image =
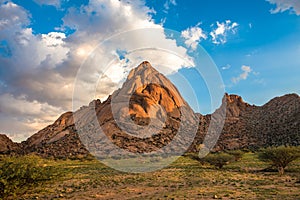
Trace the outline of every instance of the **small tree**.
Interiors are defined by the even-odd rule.
[[[280,175],[284,174],[284,170],[288,165],[289,164],[300,157],[300,153],[299,148],[295,147],[289,147],[291,146],[285,147],[286,146],[282,146],[278,147],[272,147],[264,149],[259,153],[259,159],[262,161],[271,163],[271,167],[276,167]]]
[[[235,158],[234,156],[227,153],[213,153],[215,154],[210,154],[205,157],[200,159],[201,163],[202,162],[208,163],[220,169],[223,168],[224,165],[226,165],[235,160]]]

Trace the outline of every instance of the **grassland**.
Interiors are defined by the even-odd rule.
[[[124,173],[107,167],[96,160],[43,160],[43,167],[47,167],[52,169],[52,178],[41,182],[33,186],[24,186],[15,190],[13,196],[5,197],[5,199],[293,199],[291,200],[300,199],[300,159],[292,163],[287,169],[285,175],[279,176],[277,171],[271,172],[261,171],[269,166],[257,159],[257,154],[251,153],[245,153],[240,161],[227,165],[221,170],[209,165],[203,165],[187,156],[183,156],[171,165],[159,171],[138,174]]]

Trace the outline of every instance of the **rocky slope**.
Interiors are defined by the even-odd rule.
[[[5,135],[1,134],[0,135],[0,154],[8,154],[19,153],[20,147],[20,145],[16,143],[15,143]]]
[[[214,149],[217,151],[227,149],[240,149],[245,148],[256,149],[261,147],[285,145],[300,145],[300,97],[296,94],[290,94],[280,97],[276,97],[263,106],[254,106],[244,102],[240,96],[225,94],[223,101],[226,101],[226,113],[225,124],[217,144]],[[200,116],[200,120],[199,129],[195,140],[189,151],[196,151],[197,144],[201,144],[204,139],[206,133],[211,119],[211,115]]]
[[[81,156],[87,156],[88,152],[81,142],[76,131],[73,120],[73,112],[67,112],[60,116],[53,124],[48,126],[40,131],[29,138],[24,142],[21,143],[25,153],[31,153],[33,152],[40,155],[44,157],[65,158],[73,158]]]
[[[11,149],[17,148],[19,152],[29,153],[34,152],[42,156],[59,158],[85,156],[90,152],[99,156],[114,156],[122,153],[114,147],[119,147],[127,152],[138,153],[148,153],[162,150],[169,153],[179,153],[189,146],[189,151],[197,151],[197,146],[203,143],[211,124],[212,119],[219,120],[213,116],[221,116],[220,109],[211,115],[195,114],[182,97],[174,85],[147,62],[143,62],[129,73],[128,77],[121,88],[113,93],[106,101],[94,100],[88,106],[84,106],[74,113],[68,111],[52,124],[35,134],[20,145],[14,144],[5,137],[0,135],[0,152],[6,152]],[[223,129],[214,150],[217,151],[227,149],[256,148],[273,145],[300,145],[300,98],[296,93],[275,98],[263,106],[254,106],[244,102],[240,96],[225,94],[221,108],[225,106],[226,117]]]

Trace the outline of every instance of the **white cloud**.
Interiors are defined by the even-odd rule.
[[[300,15],[300,1],[298,0],[267,0],[269,3],[277,5],[276,6],[276,8],[270,10],[270,11],[272,14],[279,13],[287,11],[291,11],[293,13],[297,15]]]
[[[47,126],[57,118],[57,114],[64,111],[60,108],[52,106],[47,103],[41,103],[37,101],[28,101],[25,96],[14,97],[10,94],[2,94],[0,97],[0,109],[1,107],[0,122],[1,132],[8,133],[11,138],[16,141],[21,141],[25,139],[29,135],[39,130],[43,126]]]
[[[226,20],[226,21],[221,23],[217,21],[216,25],[218,26],[213,30],[210,33],[211,38],[212,36],[212,42],[215,44],[224,44],[227,42],[227,38],[229,34],[235,34],[237,31],[238,23],[234,22],[229,21],[231,20]],[[212,27],[214,26],[213,24]]]
[[[185,39],[185,44],[190,48],[195,51],[198,45],[201,41],[203,39],[207,39],[207,35],[204,32],[199,26],[200,26],[200,24],[199,22],[196,26],[192,27],[189,28],[181,32],[181,36]]]
[[[7,34],[8,31],[13,29],[17,31],[20,30],[21,30],[22,26],[26,26],[30,23],[29,16],[25,9],[11,2],[5,2],[1,4],[0,5],[0,38],[3,38],[3,34]]]
[[[231,65],[227,64],[227,65],[221,67],[222,70],[227,70],[231,68]]]
[[[94,86],[88,83],[95,82],[103,72],[106,78],[102,85],[114,85],[105,91],[101,90],[102,93],[97,95],[103,97],[108,95],[120,85],[117,82],[124,79],[130,68],[135,67],[143,60],[147,60],[155,66],[161,67],[165,65],[171,67],[168,72],[173,72],[183,67],[188,67],[192,64],[183,61],[180,57],[162,52],[154,48],[159,47],[161,49],[171,49],[175,54],[182,55],[188,60],[187,50],[182,47],[178,47],[175,40],[167,39],[162,26],[154,23],[150,16],[153,11],[137,0],[133,3],[129,4],[116,0],[91,0],[89,4],[77,10],[71,9],[68,15],[64,17],[64,26],[73,28],[77,31],[66,40],[71,50],[70,55],[74,57],[80,55],[83,59],[101,42],[115,34],[125,31],[120,39],[117,34],[115,39],[108,44],[104,43],[97,50],[95,58],[97,61],[91,62],[88,68],[82,78],[86,83],[80,83],[86,86],[87,90],[81,92],[88,93],[94,90]],[[118,59],[108,73],[98,65],[94,65],[100,62],[104,64],[104,60],[116,58],[114,51],[121,48],[127,50],[136,50],[125,57],[130,61],[122,65],[122,59]],[[123,77],[117,77],[110,74],[118,73],[124,70]],[[82,98],[78,100],[85,105],[89,99]],[[138,30],[127,34],[128,30]],[[89,95],[79,95],[85,97]],[[142,50],[143,48],[148,50],[149,51]],[[163,71],[167,74],[167,70]]]
[[[101,88],[97,88],[97,97],[105,98],[119,86],[119,82],[126,77],[126,72],[143,60],[155,62],[154,66],[171,66],[170,70],[163,72],[168,73],[176,71],[183,67],[188,67],[194,65],[187,54],[187,49],[178,46],[174,40],[167,38],[161,25],[155,24],[151,17],[152,10],[148,8],[142,0],[123,1],[115,0],[90,0],[88,5],[84,5],[77,9],[71,7],[63,19],[64,24],[60,29],[71,28],[76,32],[68,36],[61,32],[52,32],[44,34],[34,34],[30,26],[30,13],[17,4],[10,2],[0,4],[0,39],[6,42],[5,46],[11,54],[5,57],[0,52],[0,96],[1,100],[0,109],[0,116],[1,120],[0,131],[6,133],[18,140],[28,136],[29,131],[31,135],[38,129],[42,128],[64,112],[72,109],[72,96],[75,76],[82,63],[99,43],[115,34],[132,30],[144,28],[154,28],[156,36],[150,31],[135,32],[135,34],[126,36],[125,40],[117,40],[113,43],[104,45],[98,51],[97,62],[89,67],[97,69],[90,74],[86,73],[82,84],[86,89],[85,93],[94,92],[95,88],[91,83],[103,75]],[[115,66],[110,72],[106,72],[94,64],[100,63],[113,56],[112,49],[117,49],[121,44],[127,49],[136,49],[141,46],[145,48],[159,46],[163,49],[172,49],[175,54],[182,55],[190,62],[188,63],[172,54],[153,49],[148,49],[149,53],[145,51],[133,52],[124,56],[130,61],[125,63],[123,59],[117,60]],[[38,1],[44,4],[59,6],[53,1]],[[86,104],[93,99],[80,99],[81,105]],[[118,77],[109,75],[121,72]]]
[[[35,0],[33,1],[40,5],[44,5],[55,6],[57,8],[59,8],[61,5],[61,0]]]
[[[252,70],[250,66],[243,65],[241,68],[242,72],[238,77],[236,77],[232,78],[232,82],[236,84],[237,83],[242,80],[246,80],[248,77],[250,73],[251,71],[252,73]]]
[[[58,32],[51,32],[47,34],[42,34],[42,38],[47,45],[49,47],[53,47],[51,46],[55,47],[61,45],[65,44],[64,43],[64,39],[66,39],[66,35],[64,33]]]

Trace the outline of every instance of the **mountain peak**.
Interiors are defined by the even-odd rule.
[[[230,104],[232,103],[243,104],[248,104],[244,102],[241,96],[238,95],[225,93],[224,98],[225,101],[226,99],[226,102]]]
[[[128,76],[121,89],[117,91],[112,95],[114,96],[127,95],[131,95],[138,92],[142,93],[146,92],[145,89],[149,89],[149,85],[154,85],[159,86],[159,87],[169,91],[168,93],[175,97],[176,105],[180,107],[187,104],[183,99],[176,87],[175,87],[169,79],[159,72],[153,67],[151,65],[148,61],[144,61],[137,67],[131,70]]]
[[[160,73],[154,68],[152,66],[148,61],[143,61],[139,66],[131,70],[127,78],[127,80],[129,80],[133,78],[134,77],[138,76],[142,76],[142,78],[144,78],[152,74],[156,74],[156,75]]]
[[[149,61],[144,61],[137,67],[135,68],[153,68]]]
[[[144,61],[137,67],[136,68],[137,70],[148,69],[155,70],[152,66],[149,61]]]
[[[242,111],[246,109],[246,108],[250,106],[249,104],[243,101],[242,97],[238,95],[225,93],[224,97],[223,98],[223,104],[226,103],[226,113],[227,117],[238,117]]]
[[[197,130],[198,121],[189,105],[184,100],[177,89],[169,79],[152,67],[149,62],[145,61],[135,68],[131,70],[126,80],[121,87],[112,94],[109,101],[101,103],[96,109],[98,123],[102,125],[101,130],[118,146],[131,152],[137,152],[141,153],[156,150],[163,145],[168,144],[181,128],[188,133],[184,138],[180,138],[180,144],[187,142],[192,142],[193,138],[191,133],[195,133]],[[84,141],[91,141],[92,129],[86,132],[85,124],[89,124],[88,116],[94,116],[96,112],[86,113],[92,110],[82,110],[75,113],[80,121],[78,124],[82,125],[84,130],[80,137],[85,137]],[[96,152],[102,152],[103,149],[97,147]],[[190,143],[188,144],[183,146],[188,147]]]
[[[180,118],[180,107],[184,106],[188,106],[182,97],[177,89],[172,83],[169,79],[155,69],[151,65],[148,61],[144,61],[137,67],[132,70],[131,71],[128,76],[122,87],[112,95],[115,102],[123,102],[125,98],[130,98],[130,107],[129,112],[131,116],[135,116],[135,118],[156,118],[159,113],[164,113],[163,110],[170,114],[173,118]],[[151,112],[151,108],[153,109]]]

